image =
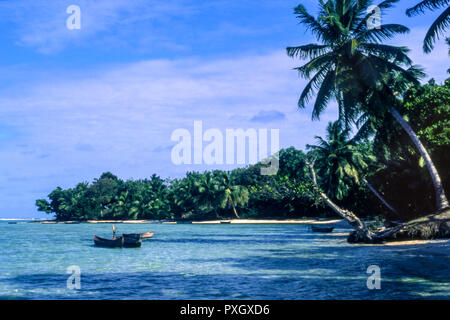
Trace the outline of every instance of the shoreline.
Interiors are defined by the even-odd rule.
[[[337,219],[317,220],[312,218],[310,219],[233,219],[213,220],[191,221],[179,221],[157,220],[98,220],[76,221],[39,220],[25,222],[27,223],[50,224],[182,224],[212,225],[223,224],[238,224],[242,225],[249,224],[286,224],[309,225],[320,225],[344,223],[345,219]],[[450,245],[450,239],[431,239],[429,240],[404,240],[390,241],[380,244],[355,244],[356,247],[361,246],[374,246],[378,247],[407,246],[425,247],[426,245],[441,244],[441,245],[448,244]],[[350,232],[340,232],[338,233],[329,233],[323,234],[324,236],[335,237],[347,237]]]
[[[63,221],[51,220],[29,221],[27,223],[50,224],[82,224],[86,223],[91,224],[158,224],[333,224],[345,221],[341,219],[317,220],[313,219],[224,219],[222,220],[210,220],[188,221],[179,221],[157,220],[98,220],[76,221]]]

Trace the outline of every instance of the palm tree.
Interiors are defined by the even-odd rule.
[[[218,218],[218,212],[217,212],[219,201],[217,196],[219,189],[219,185],[217,180],[211,172],[206,172],[195,176],[194,183],[194,201],[197,206],[200,210],[205,212],[209,212],[213,211]]]
[[[316,96],[312,114],[312,119],[318,119],[333,98],[338,102],[341,120],[347,125],[355,121],[363,112],[373,119],[382,121],[388,111],[408,134],[424,160],[432,179],[435,190],[437,208],[441,210],[448,207],[448,201],[445,195],[440,177],[428,153],[408,123],[400,114],[396,108],[400,103],[395,93],[386,81],[390,78],[389,74],[394,72],[411,83],[418,84],[417,74],[411,68],[412,62],[407,55],[408,48],[381,44],[382,40],[390,39],[397,34],[408,33],[408,28],[398,24],[385,24],[377,28],[368,28],[366,22],[372,14],[366,12],[372,1],[342,0],[321,0],[319,4],[319,15],[318,20],[310,15],[302,4],[298,6],[293,10],[300,20],[316,37],[320,44],[315,43],[294,47],[287,47],[287,54],[291,57],[297,57],[311,60],[297,69],[302,76],[310,80],[300,95],[298,106],[304,109],[311,97]],[[385,10],[393,6],[399,0],[385,0],[377,6]]]
[[[230,175],[225,172],[216,172],[219,182],[220,186],[217,194],[220,207],[224,209],[228,207],[231,207],[236,218],[240,219],[235,206],[244,206],[248,203],[249,199],[249,192],[247,188],[243,186],[239,185],[235,185],[231,182]]]
[[[199,179],[196,177],[200,174],[193,172],[188,172],[183,179],[175,179],[171,181],[169,191],[170,189],[170,198],[172,203],[171,210],[174,211],[175,215],[182,218],[191,215],[196,209],[195,196],[197,195],[197,191],[198,187],[194,185],[194,182]]]
[[[357,147],[350,138],[350,129],[343,129],[342,122],[338,120],[334,122],[330,122],[327,127],[327,135],[325,140],[319,136],[315,137],[318,142],[317,145],[307,145],[307,149],[312,150],[316,158],[316,162],[318,166],[320,176],[323,178],[323,188],[325,192],[333,198],[341,200],[346,196],[351,188],[352,183],[360,184],[360,176],[359,172],[364,169],[368,168],[370,161],[374,161],[373,155],[366,155],[360,152]]]
[[[358,133],[350,140],[350,129],[344,129],[342,122],[338,120],[334,122],[330,122],[327,127],[327,133],[326,140],[318,136],[315,137],[318,142],[317,145],[307,145],[307,148],[312,151],[315,156],[318,165],[319,173],[323,180],[322,189],[333,198],[340,200],[347,196],[353,184],[359,185],[362,180],[369,189],[386,207],[397,215],[397,211],[390,205],[362,175],[376,159],[374,155],[367,149],[356,144],[360,137]]]
[[[427,9],[432,11],[444,8],[446,8],[432,24],[428,30],[424,39],[423,46],[424,52],[429,53],[433,50],[435,41],[441,36],[445,36],[445,31],[450,25],[450,0],[425,0],[420,2],[416,5],[405,12],[410,17],[421,14],[423,14]]]

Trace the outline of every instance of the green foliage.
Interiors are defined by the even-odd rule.
[[[261,175],[261,163],[227,172],[218,170],[203,172],[188,172],[183,179],[164,180],[154,174],[150,179],[123,181],[107,171],[91,183],[80,183],[76,187],[64,190],[58,187],[49,194],[47,199],[36,200],[36,205],[39,211],[55,214],[57,220],[120,219],[214,219],[224,217],[261,217],[274,216],[295,217],[327,214],[327,210],[318,206],[318,197],[311,185],[305,166],[305,153],[292,147],[279,152],[280,169],[277,175],[269,176]]]
[[[370,146],[368,148],[367,143],[356,144],[354,140],[350,138],[350,130],[343,128],[342,122],[338,121],[328,123],[326,139],[316,136],[318,142],[317,145],[308,145],[307,148],[311,150],[311,154],[315,159],[319,177],[321,177],[321,187],[327,195],[335,199],[340,200],[347,196],[354,186],[360,184],[360,175],[365,174],[368,170],[370,165],[376,160],[372,153]]]
[[[79,220],[102,219],[129,219],[148,218],[157,219],[170,218],[170,209],[168,197],[168,188],[164,180],[155,175],[152,176],[150,180],[128,181],[122,181],[110,173],[104,173],[99,179],[95,179],[92,184],[84,183],[79,183],[76,187],[65,190],[59,187],[52,191],[48,196],[50,202],[44,199],[37,200],[36,205],[39,211],[43,211],[47,213],[54,213],[57,220]]]
[[[430,148],[433,149],[450,145],[450,78],[445,81],[443,86],[437,85],[434,81],[430,81],[427,85],[413,87],[405,94],[403,104],[403,112],[406,114],[419,138]]]
[[[279,170],[278,174],[281,176],[286,176],[290,178],[300,179],[301,180],[305,180],[307,175],[308,170],[305,169],[305,160],[306,154],[302,151],[291,147],[286,149],[281,150],[279,156]]]
[[[287,47],[288,56],[309,60],[303,65],[295,69],[309,81],[300,95],[298,107],[305,108],[310,100],[314,98],[312,118],[317,120],[332,100],[337,101],[340,119],[346,129],[355,124],[360,128],[362,140],[375,133],[374,150],[381,163],[395,172],[395,165],[403,170],[402,176],[421,160],[405,135],[394,121],[391,111],[398,109],[408,117],[406,108],[402,106],[402,98],[411,87],[419,85],[419,81],[424,75],[422,68],[413,64],[408,56],[409,48],[382,44],[383,41],[392,39],[396,35],[408,32],[408,28],[398,24],[385,24],[377,28],[369,29],[366,24],[367,19],[372,13],[367,10],[371,1],[343,0],[319,1],[317,19],[309,14],[302,4],[293,10],[300,20],[316,38],[318,42],[295,47]],[[338,166],[338,174],[329,184],[329,190],[338,198],[353,197],[355,193],[350,191],[348,177],[353,176],[350,165]],[[434,120],[420,130],[427,143],[446,143],[448,132],[448,117]],[[390,185],[383,190],[391,196],[399,198],[399,190],[389,187],[397,183],[382,178],[390,177],[389,173],[374,169],[370,174],[377,178],[379,184]],[[445,114],[446,104],[442,101],[426,101],[431,104],[428,112]],[[431,154],[439,171],[449,173],[442,160],[448,162],[445,155]],[[409,211],[414,214],[425,208],[430,210],[429,192],[425,192],[422,204]],[[409,111],[411,127],[420,125],[420,119],[425,116]],[[378,5],[383,12],[391,7],[399,0],[387,0]],[[444,12],[445,18],[438,21],[441,26],[448,27],[448,7]],[[422,183],[423,160],[422,167],[416,170],[416,182]],[[449,1],[429,1],[423,2],[422,9],[427,7],[426,2],[441,6]],[[405,185],[406,180],[400,180],[403,188],[400,192],[407,192],[411,184]],[[416,190],[424,186],[429,190],[433,189],[429,179]],[[443,178],[445,190],[448,190],[448,176]],[[388,201],[395,206],[397,201]],[[420,94],[416,91],[411,97]],[[414,117],[419,119],[416,125]],[[420,5],[415,8],[421,10]]]
[[[433,188],[428,174],[420,155],[413,146],[408,136],[393,119],[388,117],[380,126],[374,140],[374,151],[383,168],[373,174],[373,181],[386,196],[388,202],[393,203],[405,218],[413,218],[433,210],[434,197]],[[450,79],[447,79],[443,85],[439,85],[432,81],[427,84],[413,87],[403,93],[403,102],[399,109],[403,116],[407,119],[430,154],[441,176],[446,193],[450,193]]]

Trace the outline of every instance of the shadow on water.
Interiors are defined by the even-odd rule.
[[[249,235],[235,234],[191,234],[187,237],[171,238],[156,238],[151,239],[151,242],[164,243],[189,243],[196,244],[200,243],[209,244],[227,244],[235,242],[236,243],[246,244],[257,243],[267,243],[278,244],[291,243],[295,241],[327,240],[334,238],[340,238],[345,239],[346,235],[334,235],[332,236],[309,232],[303,232],[287,234],[283,232],[279,234],[253,234]]]
[[[363,264],[370,262],[402,269],[420,275],[424,275],[424,268],[428,269],[426,275],[438,277],[433,280],[450,280],[450,255],[440,253],[426,254],[426,248],[406,246],[399,246],[394,248],[381,246],[365,246],[355,247],[351,245],[347,246],[328,246],[326,248],[310,246],[310,247],[298,249],[257,249],[258,254],[236,258],[232,257],[209,259],[185,259],[191,263],[203,263],[213,261],[219,263],[226,263],[231,264],[235,267],[250,271],[265,270],[271,269],[276,270],[301,270],[302,268],[320,265],[321,269],[337,270],[335,262],[342,266],[349,266]]]

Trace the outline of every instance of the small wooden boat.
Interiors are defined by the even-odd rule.
[[[154,234],[154,232],[144,232],[146,233],[141,233],[127,234],[123,234],[124,237],[141,237],[139,238],[143,240],[147,239],[152,238]]]
[[[312,225],[311,228],[313,232],[330,233],[333,231],[334,227],[335,226],[318,226]]]
[[[107,239],[99,237],[95,235],[94,237],[94,241],[95,245],[101,247],[116,248],[120,248],[123,246],[124,242],[124,238],[122,237],[118,237],[114,239]]]
[[[123,243],[123,247],[128,248],[132,248],[141,247],[142,243],[141,236],[140,234],[124,234],[123,237],[124,241]]]
[[[231,221],[220,221],[220,224],[231,224]]]

